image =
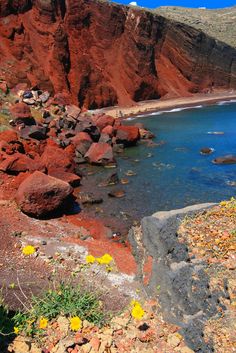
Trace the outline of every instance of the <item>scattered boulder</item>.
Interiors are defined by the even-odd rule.
[[[2,171],[8,174],[11,174],[16,175],[22,172],[30,171],[34,171],[38,169],[41,169],[39,164],[37,163],[32,159],[23,154],[17,153],[15,153],[15,154],[11,156],[7,156],[5,160],[0,163],[0,171]]]
[[[115,172],[108,176],[109,177],[98,185],[104,187],[105,187],[118,184],[119,182],[119,178],[117,173]]]
[[[68,105],[64,108],[66,109],[66,113],[68,117],[71,117],[76,120],[79,117],[81,110],[80,108],[74,105]]]
[[[37,100],[43,103],[46,103],[50,97],[50,93],[47,91],[44,92],[40,94],[39,95]]]
[[[34,125],[30,126],[27,126],[21,129],[19,133],[21,138],[26,139],[31,139],[42,140],[46,139],[47,135],[46,137],[47,130],[46,128],[39,125]]]
[[[49,175],[53,177],[57,178],[64,181],[68,183],[73,187],[76,187],[80,185],[80,183],[81,177],[73,173],[66,172],[62,170],[58,169],[53,170],[52,168]]]
[[[147,139],[151,139],[155,137],[155,135],[150,131],[143,128],[139,128],[140,138],[145,140]]]
[[[225,165],[228,164],[236,164],[236,156],[232,155],[228,155],[220,157],[219,157],[213,160],[212,162],[215,164]]]
[[[118,144],[123,144],[128,147],[128,146],[132,146],[135,145],[140,138],[139,128],[135,126],[125,126],[121,125],[116,128],[116,139]]]
[[[26,125],[36,125],[36,122],[34,118],[32,117],[30,109],[26,104],[22,103],[17,103],[11,107],[10,111],[14,119],[14,121],[16,124],[20,124],[22,123]]]
[[[79,203],[82,203],[84,205],[90,205],[99,204],[103,202],[103,200],[102,198],[91,193],[80,193],[77,198]]]
[[[204,155],[208,155],[213,153],[214,151],[214,149],[213,148],[205,147],[206,148],[201,148],[200,153],[200,154]]]
[[[75,146],[82,144],[81,143],[82,141],[82,143],[86,141],[91,143],[91,145],[93,141],[89,134],[85,132],[80,132],[75,135],[75,136],[71,138],[71,143]]]
[[[109,126],[113,126],[114,125],[114,121],[115,121],[114,117],[107,115],[102,115],[97,117],[95,117],[97,116],[93,117],[93,121],[94,121],[96,125],[100,130],[101,132],[105,127]]]
[[[106,134],[110,136],[111,137],[112,137],[114,133],[114,129],[111,125],[107,125],[109,126],[104,127],[101,132],[101,134]]]
[[[67,153],[62,149],[55,145],[47,145],[41,157],[41,162],[47,169],[50,173],[50,169],[55,170],[55,168],[57,168],[66,171],[72,171],[72,163]]]
[[[64,203],[72,193],[73,189],[68,183],[61,180],[44,174],[38,171],[36,171],[22,182],[17,192],[16,197],[16,201],[21,210],[25,213],[31,216],[38,217],[42,217],[46,216],[55,211],[64,204]]]
[[[109,144],[100,142],[98,143],[93,143],[87,152],[85,156],[85,158],[89,163],[93,164],[104,165],[114,162],[114,160],[112,148]]]
[[[104,142],[110,144],[112,143],[112,138],[107,134],[102,133],[100,136],[99,141],[100,142]]]

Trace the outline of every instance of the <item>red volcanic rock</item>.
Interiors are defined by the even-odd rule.
[[[77,119],[79,117],[81,110],[78,106],[74,105],[68,105],[67,104],[66,109],[67,116],[71,117],[75,119]]]
[[[46,146],[43,153],[41,157],[41,162],[47,169],[49,173],[51,171],[49,170],[54,170],[57,168],[61,170],[67,171],[71,171],[72,167],[72,162],[67,153],[62,149],[57,146],[53,146],[47,145],[49,146]]]
[[[22,182],[17,192],[16,197],[16,201],[21,210],[25,213],[29,215],[37,217],[41,217],[46,216],[52,212],[57,210],[66,200],[68,196],[72,194],[73,189],[68,183],[61,180],[44,174],[40,172],[36,171]]]
[[[135,126],[118,126],[116,130],[116,141],[118,144],[121,143],[127,146],[135,145],[140,138],[139,128]]]
[[[80,185],[80,182],[81,178],[75,174],[73,173],[65,172],[62,170],[54,169],[56,170],[50,170],[50,171],[49,175],[53,177],[57,178],[64,181],[68,183],[73,187],[76,187]]]
[[[36,123],[33,117],[32,117],[30,109],[26,104],[22,103],[17,103],[10,108],[10,111],[14,119],[15,123],[23,123],[26,125],[35,125]]]
[[[211,87],[225,89],[236,88],[236,66],[231,64],[235,57],[236,49],[218,41],[187,25],[170,20],[140,8],[131,8],[108,2],[76,0],[59,1],[25,0],[12,1],[0,0],[0,28],[1,58],[0,77],[8,82],[10,89],[20,83],[26,83],[28,87],[37,84],[43,89],[58,93],[54,99],[54,103],[64,105],[68,101],[83,107],[92,109],[119,104],[130,105],[135,101],[154,99],[167,95],[168,97],[190,95],[195,91],[202,91]],[[9,61],[15,62],[9,69]]]
[[[9,174],[19,174],[20,172],[33,171],[38,170],[36,169],[41,169],[40,165],[37,163],[32,159],[23,154],[17,153],[16,153],[12,156],[8,156],[4,161],[0,163],[0,170]]]
[[[5,131],[0,133],[0,141],[12,142],[18,141],[18,136],[16,132],[12,130],[7,130]]]
[[[92,139],[88,133],[84,132],[80,132],[78,133],[71,139],[71,143],[75,146],[77,146],[77,145],[82,143],[86,141],[91,143],[93,142]]]
[[[25,152],[22,142],[18,141],[18,138],[17,133],[12,130],[7,130],[1,133],[0,134],[0,141],[1,145],[0,149],[7,154],[12,154],[16,152],[23,153]]]
[[[89,149],[85,156],[85,158],[89,163],[94,164],[105,165],[113,162],[114,160],[112,148],[109,144],[100,142],[102,143],[93,143]]]
[[[109,126],[104,127],[101,132],[101,134],[106,134],[110,136],[111,138],[113,136],[114,128],[112,126],[108,125]]]
[[[100,130],[101,131],[107,126],[113,126],[114,124],[115,119],[111,116],[107,115],[103,115],[101,116],[96,117],[98,118],[94,117],[93,120],[94,120],[96,125]]]

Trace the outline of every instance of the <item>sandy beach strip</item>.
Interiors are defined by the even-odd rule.
[[[120,106],[109,107],[93,111],[93,113],[101,113],[103,112],[116,118],[121,117],[126,117],[140,115],[145,115],[152,112],[157,112],[169,110],[177,108],[181,108],[192,107],[199,105],[209,105],[214,104],[221,101],[225,101],[236,100],[236,91],[231,91],[229,92],[227,91],[203,94],[195,94],[194,96],[188,97],[175,98],[154,100],[138,102],[135,105],[126,107]]]

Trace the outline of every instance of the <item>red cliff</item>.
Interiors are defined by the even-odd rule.
[[[1,0],[0,7],[0,78],[6,79],[9,85],[13,87],[20,82],[25,82],[31,86],[37,84],[43,89],[68,94],[71,101],[85,107],[94,108],[119,104],[123,105],[131,104],[135,101],[154,99],[164,96],[184,96],[210,88],[220,88],[225,89],[236,88],[236,49],[224,44],[189,26],[169,20],[142,9],[127,7],[111,3],[86,0]]]

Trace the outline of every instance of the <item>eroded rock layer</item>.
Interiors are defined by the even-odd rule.
[[[236,49],[218,41],[191,27],[170,20],[142,9],[136,9],[115,4],[90,0],[2,0],[0,6],[0,78],[5,78],[11,87],[15,87],[20,81],[32,86],[38,84],[40,88],[66,94],[69,100],[87,108],[94,108],[122,104],[131,104],[135,101],[154,99],[164,96],[180,96],[215,88],[229,89],[236,88]]]

